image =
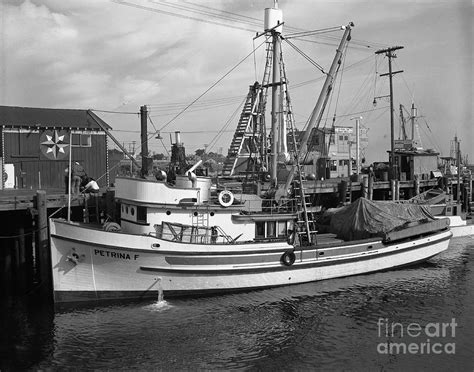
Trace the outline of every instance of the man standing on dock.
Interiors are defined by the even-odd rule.
[[[80,163],[76,161],[72,164],[71,185],[73,194],[79,194],[80,192],[80,186],[83,178],[86,177],[86,173],[84,168]],[[68,185],[69,170],[67,167],[65,170],[65,184]],[[66,186],[66,193],[70,191],[69,190]]]

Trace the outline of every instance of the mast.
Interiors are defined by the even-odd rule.
[[[344,33],[340,43],[336,51],[336,53],[328,73],[319,97],[310,117],[309,122],[299,145],[299,149],[296,161],[298,163],[307,151],[306,147],[312,130],[320,120],[326,103],[332,90],[332,87],[337,74],[337,68],[341,62],[343,51],[351,38],[350,36],[351,30],[354,25],[351,21],[347,26],[343,26]],[[296,170],[294,164],[288,176],[284,191],[286,193],[290,186],[294,178],[294,174]]]
[[[410,116],[411,124],[411,138],[414,144],[415,140],[415,128],[416,122],[415,120],[417,116],[417,110],[414,104],[414,102],[412,102],[411,111],[411,118]]]
[[[271,133],[272,139],[270,167],[270,174],[273,185],[277,185],[277,171],[278,151],[279,127],[280,101],[278,96],[279,90],[279,85],[281,85],[280,64],[280,51],[281,43],[282,21],[282,10],[278,8],[278,2],[275,0],[273,8],[265,8],[264,28],[267,33],[270,29],[272,36],[273,62],[272,81],[271,85],[272,89],[272,101],[271,124]]]
[[[145,105],[140,107],[141,129],[141,158],[142,156],[141,173],[142,177],[148,176],[148,148],[147,127],[148,113],[147,106]]]

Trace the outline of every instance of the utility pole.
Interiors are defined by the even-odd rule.
[[[362,120],[362,117],[354,117],[350,119],[352,120],[355,119],[356,123],[356,168],[357,176],[358,178],[361,172],[360,155],[360,120]]]
[[[392,53],[395,51],[404,48],[403,46],[395,46],[384,49],[376,51],[375,54],[384,54],[388,57],[389,67],[389,72],[384,74],[379,75],[382,77],[385,76],[389,76],[390,96],[390,108],[391,130],[391,144],[390,161],[391,179],[398,179],[398,171],[395,171],[394,156],[394,149],[395,145],[394,134],[394,118],[393,95],[393,91],[392,76],[398,73],[404,72],[403,70],[392,72],[392,58],[396,58],[396,54]]]
[[[460,215],[461,207],[461,200],[460,196],[461,192],[461,165],[460,142],[457,137],[457,135],[455,136],[456,150],[456,155],[457,175],[457,183],[456,196],[457,210],[456,208],[457,215]]]

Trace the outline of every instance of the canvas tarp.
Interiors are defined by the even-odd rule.
[[[331,211],[329,209],[327,217],[330,217],[329,232],[336,234],[338,238],[346,240],[361,239],[373,237],[384,237],[386,233],[402,227],[414,222],[422,222],[431,221],[435,219],[430,212],[429,207],[420,205],[382,201],[372,201],[364,198],[360,198],[348,206]]]

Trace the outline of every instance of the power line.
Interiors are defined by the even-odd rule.
[[[91,111],[96,112],[108,113],[123,114],[128,114],[139,115],[139,112],[128,112],[118,111],[104,110],[94,109],[90,109]]]
[[[169,121],[160,128],[160,132],[162,130],[170,124],[175,120],[181,115],[190,107],[201,98],[211,90],[225,78],[238,67],[250,56],[254,53],[254,50],[253,50],[248,54],[240,61],[221,77],[215,82],[207,89],[195,99],[190,103],[181,111]],[[267,41],[265,40],[259,45],[258,45],[256,49],[257,49],[261,46]]]

